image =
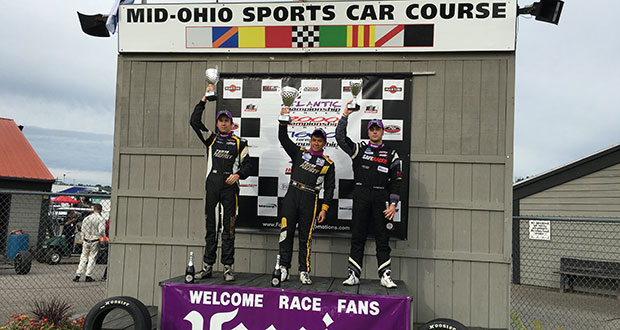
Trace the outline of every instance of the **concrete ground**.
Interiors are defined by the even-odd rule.
[[[65,300],[73,306],[72,313],[86,313],[92,306],[105,297],[106,283],[101,278],[106,265],[96,265],[94,276],[96,282],[88,283],[82,282],[76,283],[72,281],[77,267],[77,258],[72,258],[58,265],[43,264],[33,261],[31,272],[26,275],[16,275],[13,269],[0,269],[0,324],[4,323],[12,313],[30,313],[34,301],[48,300],[55,297]],[[545,330],[563,329],[568,330],[593,330],[620,329],[620,300],[615,296],[578,293],[560,293],[558,289],[550,289],[520,285],[511,285],[511,308],[517,312],[525,326],[530,330],[534,328],[532,321],[539,320]]]
[[[511,290],[512,295],[511,299],[512,309],[519,314],[524,325],[529,329],[535,328],[532,321],[537,320],[541,322],[544,329],[549,330],[561,329],[568,330],[613,330],[620,329],[620,302],[617,296],[603,295],[596,295],[584,293],[562,293],[557,289],[550,289],[519,285],[512,285]]]
[[[88,312],[90,308],[105,297],[106,283],[101,280],[106,265],[96,265],[93,276],[96,281],[88,283],[83,282],[84,275],[79,283],[73,282],[79,258],[72,258],[67,260],[63,259],[62,264],[54,265],[42,264],[33,260],[31,271],[25,275],[17,275],[14,270],[0,267],[0,324],[4,324],[10,315],[17,313],[31,314],[33,301],[49,300],[54,297],[64,300],[72,305],[72,313]]]

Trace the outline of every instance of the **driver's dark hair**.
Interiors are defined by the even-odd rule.
[[[101,204],[93,204],[94,211],[95,210],[99,212],[103,211],[102,210],[102,208]]]
[[[316,131],[310,136],[320,138],[325,142],[326,142],[325,138],[321,133],[320,131]]]

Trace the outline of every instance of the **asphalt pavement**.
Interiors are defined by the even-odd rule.
[[[106,282],[101,279],[106,265],[96,265],[93,275],[95,282],[86,283],[82,275],[81,282],[77,283],[72,281],[75,276],[78,258],[64,259],[60,264],[54,265],[43,264],[33,260],[31,271],[25,275],[17,275],[13,269],[0,268],[0,324],[4,324],[10,315],[17,313],[32,314],[34,301],[48,301],[55,297],[72,305],[71,314],[88,312],[95,304],[105,298]]]

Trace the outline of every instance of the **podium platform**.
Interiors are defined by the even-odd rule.
[[[356,286],[345,286],[341,283],[346,278],[323,277],[311,276],[313,283],[312,285],[302,285],[299,281],[298,275],[291,275],[288,281],[282,283],[280,289],[289,290],[312,291],[331,292],[351,294],[381,295],[394,296],[410,296],[406,284],[402,281],[394,281],[399,287],[392,289],[388,289],[380,285],[379,279],[364,279],[360,280],[360,285]],[[271,288],[271,274],[235,273],[236,281],[226,282],[223,278],[223,272],[214,272],[213,277],[208,279],[196,280],[194,284],[236,286],[262,288]],[[160,287],[165,283],[184,283],[184,276],[178,276],[159,283]]]
[[[366,329],[411,329],[411,298],[404,282],[396,281],[398,288],[388,289],[381,286],[379,279],[371,280],[361,280],[360,285],[346,286],[342,285],[343,278],[312,276],[313,285],[302,285],[297,276],[292,276],[278,288],[271,287],[271,274],[235,273],[236,281],[225,282],[222,272],[214,272],[211,278],[198,280],[193,283],[184,283],[184,276],[179,276],[158,283],[162,288],[161,329],[187,329],[196,330],[211,329],[215,330],[232,329],[289,330],[322,329],[335,330],[355,328]]]

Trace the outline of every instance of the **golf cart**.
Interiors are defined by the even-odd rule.
[[[80,231],[80,225],[83,218],[89,214],[91,210],[90,208],[66,207],[55,209],[50,236],[45,240],[40,248],[36,253],[38,262],[47,263],[51,265],[58,264],[63,258],[76,257],[80,256],[82,247],[80,238],[78,234]],[[68,215],[72,210],[78,219],[71,225],[75,227],[68,231],[64,223],[68,220]]]

